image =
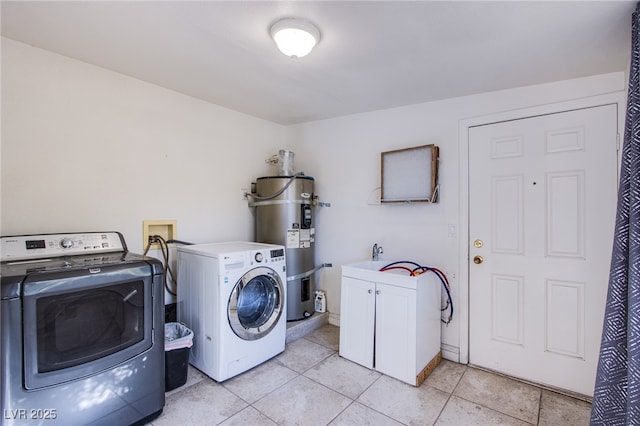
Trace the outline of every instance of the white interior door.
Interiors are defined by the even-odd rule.
[[[617,194],[617,106],[613,104],[469,128],[469,299],[469,363],[532,381],[589,395],[593,393],[608,280]]]

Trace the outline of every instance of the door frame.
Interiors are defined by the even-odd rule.
[[[459,244],[458,252],[459,270],[459,362],[463,364],[469,364],[469,311],[470,307],[469,290],[469,250],[470,246],[469,223],[469,128],[479,126],[569,111],[613,104],[617,106],[618,118],[618,139],[617,143],[618,155],[618,181],[620,171],[621,149],[624,130],[626,101],[626,91],[620,91],[607,94],[588,97],[567,101],[524,108],[465,119],[459,121],[459,222],[458,226]]]

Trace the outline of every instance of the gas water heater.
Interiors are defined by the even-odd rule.
[[[286,304],[288,321],[304,319],[312,315],[314,311],[315,285],[315,243],[316,230],[314,220],[314,178],[293,171],[293,151],[280,150],[279,154],[266,161],[278,166],[278,176],[269,176],[257,178],[252,190],[250,206],[255,207],[255,242],[285,245],[287,283]]]

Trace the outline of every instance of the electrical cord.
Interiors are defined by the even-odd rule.
[[[167,244],[175,243],[185,245],[193,245],[196,243],[187,242],[179,240],[173,239],[171,239],[166,241]]]
[[[151,245],[155,243],[159,245],[163,256],[164,262],[164,286],[167,292],[175,296],[177,295],[177,281],[171,268],[170,269],[169,255],[169,251],[168,242],[162,237],[158,235],[149,236],[149,240],[147,246],[144,251],[143,255],[147,255],[147,254],[150,249]],[[167,280],[168,276],[170,276],[176,290],[171,289]],[[174,241],[173,239],[168,241]]]
[[[452,321],[454,310],[453,303],[450,291],[450,285],[446,276],[442,271],[436,268],[432,267],[423,266],[415,262],[409,261],[396,261],[398,262],[393,262],[379,269],[379,271],[383,272],[391,270],[404,270],[409,272],[410,276],[415,276],[429,271],[434,273],[439,279],[447,295],[446,305],[440,311],[450,310],[448,318],[446,320],[442,319],[440,321],[447,325]],[[415,267],[412,269],[406,266],[399,266],[403,264],[409,264]]]

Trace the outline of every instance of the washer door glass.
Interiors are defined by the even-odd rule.
[[[230,296],[228,307],[228,319],[232,329],[237,336],[245,340],[256,340],[268,334],[277,324],[282,314],[284,298],[284,286],[279,276],[273,269],[266,267],[259,267],[249,271],[238,280]]]

